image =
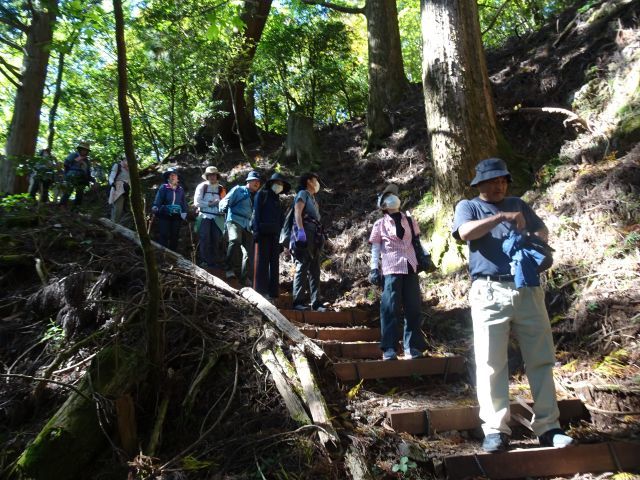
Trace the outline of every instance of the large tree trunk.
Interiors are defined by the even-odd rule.
[[[238,130],[245,142],[252,142],[258,139],[257,132],[252,112],[248,112],[245,96],[246,92],[246,82],[257,47],[266,23],[271,6],[273,0],[258,0],[254,1],[246,0],[244,6],[244,10],[241,17],[245,24],[245,28],[243,32],[243,54],[236,58],[229,69],[232,85],[233,97],[225,79],[215,86],[212,99],[220,104],[218,108],[222,115],[211,118],[205,120],[205,124],[196,135],[196,149],[201,152],[206,151],[211,144],[218,138],[229,145],[238,146],[239,142]],[[235,100],[235,108],[231,101]]]
[[[406,91],[408,84],[404,71],[397,14],[396,0],[367,0],[364,12],[367,20],[368,36],[368,63],[369,85],[367,120],[367,150],[380,146],[381,140],[390,135],[393,130],[393,121],[390,113]]]
[[[476,0],[421,0],[421,15],[423,39],[423,82],[426,116],[435,181],[434,196],[434,233],[432,239],[434,259],[440,260],[439,265],[445,271],[460,265],[461,260],[450,233],[450,227],[456,202],[471,193],[469,183],[472,178],[475,164],[482,159],[496,154],[498,147],[498,135],[484,52],[482,47]]]
[[[0,192],[13,193],[19,193],[26,192],[28,187],[28,175],[16,175],[16,163],[25,157],[32,157],[35,153],[40,121],[40,115],[54,26],[58,10],[58,0],[48,0],[34,4],[32,21],[27,30],[27,37],[23,62],[22,84],[17,90],[14,105],[13,114],[5,149],[6,155],[0,166]],[[37,4],[41,5],[41,9],[35,9]]]
[[[122,126],[125,154],[128,162],[131,182],[131,206],[136,227],[144,257],[146,277],[147,295],[147,303],[145,317],[147,336],[147,351],[151,367],[152,382],[157,388],[162,370],[164,355],[164,344],[161,327],[158,318],[159,304],[161,300],[161,291],[157,264],[150,238],[146,226],[143,207],[142,192],[137,161],[135,154],[132,132],[132,128],[127,100],[128,79],[127,74],[127,63],[122,6],[122,0],[113,0],[116,32],[118,78],[118,102]]]
[[[287,120],[287,136],[284,148],[282,154],[284,160],[289,162],[295,161],[300,165],[309,168],[315,163],[320,162],[320,151],[315,132],[313,128],[313,119],[295,112],[291,112]]]

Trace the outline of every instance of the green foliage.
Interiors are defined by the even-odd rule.
[[[402,476],[406,475],[409,470],[418,466],[415,462],[409,460],[408,456],[402,456],[397,463],[392,466],[392,471],[400,473]]]
[[[573,3],[569,0],[532,0],[525,2],[511,2],[507,0],[482,0],[478,5],[481,29],[484,45],[488,48],[497,48],[503,45],[511,38],[520,39],[525,35],[540,28],[550,19],[565,8]]]
[[[65,333],[63,328],[57,325],[54,321],[50,319],[49,324],[43,335],[42,340],[49,342],[54,345],[55,348],[59,347],[65,338]]]
[[[345,24],[332,18],[310,13],[302,9],[293,15],[286,9],[272,11],[254,59],[251,87],[255,94],[258,124],[265,130],[281,133],[286,132],[286,122],[289,113],[295,111],[311,117],[319,124],[337,123],[357,115],[364,110],[366,95],[366,66],[359,64],[350,48],[351,39],[350,33]]]

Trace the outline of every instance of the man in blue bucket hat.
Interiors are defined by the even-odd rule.
[[[253,269],[253,252],[254,248],[251,227],[253,208],[253,198],[263,182],[258,171],[250,171],[245,181],[245,185],[237,185],[230,190],[227,196],[222,199],[219,204],[219,210],[225,215],[226,221],[225,226],[228,237],[228,243],[226,259],[226,278],[239,278],[241,286],[249,286],[251,282],[249,277]]]
[[[469,249],[469,268],[472,281],[469,297],[473,324],[477,394],[485,436],[482,447],[487,453],[507,450],[511,431],[508,425],[510,419],[509,402],[509,378],[507,356],[510,331],[512,330],[519,341],[534,402],[532,428],[542,446],[559,448],[571,445],[575,441],[560,428],[553,373],[555,353],[550,324],[544,301],[544,292],[539,285],[517,287],[514,281],[514,260],[503,251],[503,243],[514,231],[518,233],[530,232],[546,242],[549,230],[528,204],[519,198],[505,196],[512,177],[504,161],[498,158],[489,158],[477,163],[475,176],[469,185],[478,188],[479,196],[471,200],[463,200],[456,206],[452,233],[455,239],[467,242]]]

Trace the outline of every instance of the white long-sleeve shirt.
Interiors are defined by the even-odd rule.
[[[218,206],[220,201],[224,196],[224,188],[218,184],[211,184],[207,181],[206,181],[199,184],[196,189],[194,196],[194,203],[200,210],[200,214],[203,218],[212,219],[219,214],[219,208]]]

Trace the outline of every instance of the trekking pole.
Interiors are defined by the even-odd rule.
[[[155,216],[152,212],[147,218],[148,218],[147,227],[147,234],[149,234],[155,218]]]

